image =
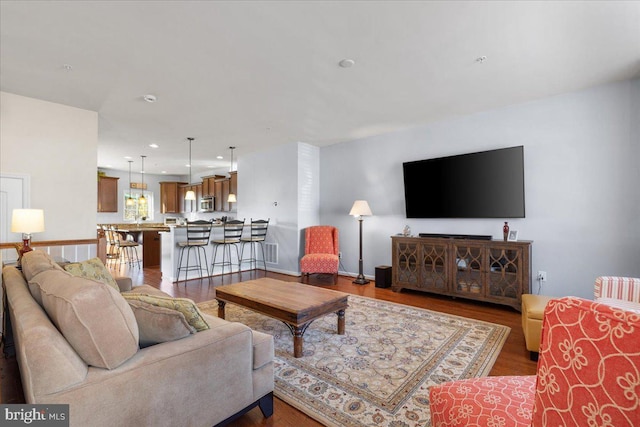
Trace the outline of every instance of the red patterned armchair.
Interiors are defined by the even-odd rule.
[[[305,254],[300,261],[300,269],[302,274],[308,279],[309,274],[314,273],[329,273],[334,275],[334,285],[336,282],[338,273],[339,261],[338,255],[339,251],[338,228],[331,226],[312,226],[305,229]]]
[[[432,427],[473,426],[532,427],[561,426],[629,427],[640,426],[640,314],[579,298],[567,297],[550,301],[545,310],[537,374],[533,376],[492,377],[476,378],[443,383],[430,389],[430,399]]]

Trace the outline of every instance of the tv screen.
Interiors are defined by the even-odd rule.
[[[524,177],[524,153],[523,146],[445,157],[403,163],[406,214],[407,218],[525,218]]]

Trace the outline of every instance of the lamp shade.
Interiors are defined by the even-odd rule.
[[[196,196],[194,191],[192,190],[190,190],[186,192],[185,196],[185,200],[196,200]]]
[[[42,209],[13,209],[12,216],[11,231],[15,232],[28,234],[45,231],[44,224],[44,214]]]
[[[234,193],[230,193],[228,196],[228,200],[226,200],[230,203],[234,203],[237,202],[237,199],[235,194]]]
[[[349,215],[356,216],[371,216],[372,214],[371,210],[366,200],[356,200],[353,205],[349,214]]]

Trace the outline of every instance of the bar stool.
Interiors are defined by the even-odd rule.
[[[223,239],[213,239],[212,243],[214,246],[214,251],[212,263],[212,272],[216,265],[221,265],[223,275],[225,265],[229,265],[230,270],[232,270],[231,253],[231,246],[233,245],[236,250],[236,254],[238,261],[238,268],[240,268],[240,258],[237,245],[240,241],[244,225],[244,220],[228,220],[224,222],[223,231]],[[220,246],[222,246],[222,262],[216,262],[217,251]],[[226,259],[228,253],[228,262]]]
[[[266,238],[270,218],[266,220],[255,220],[251,219],[250,235],[240,239],[242,244],[240,254],[241,262],[248,261],[251,268],[254,264],[257,268],[257,261],[256,257],[255,244],[259,244],[262,252],[262,260],[265,272],[267,271],[263,244]],[[246,244],[250,244],[250,258],[245,260],[243,256],[244,250]]]
[[[106,239],[107,245],[106,264],[109,265],[110,263],[113,264],[120,258],[120,253],[119,248],[117,244],[118,240],[117,233],[111,229],[111,227],[107,225],[102,225],[101,227]]]
[[[180,251],[176,276],[176,283],[179,279],[181,270],[185,272],[185,283],[188,278],[188,271],[198,271],[199,273],[206,270],[206,274],[210,281],[209,267],[206,252],[209,241],[212,225],[211,221],[199,220],[197,221],[187,222],[187,240],[178,243]],[[195,250],[197,258],[197,265],[189,265],[191,250]],[[185,249],[186,251],[186,266],[182,265]],[[204,268],[202,262],[201,251],[204,255]]]
[[[136,263],[139,268],[141,261],[139,257],[138,252],[139,243],[132,240],[124,239],[121,238],[115,227],[112,226],[111,229],[112,236],[115,240],[115,245],[117,249],[118,257],[121,263],[125,262],[132,267],[136,265]]]

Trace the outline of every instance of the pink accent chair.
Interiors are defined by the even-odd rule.
[[[537,375],[475,378],[450,382],[431,387],[430,398],[432,427],[473,426],[532,427],[559,426],[593,426],[626,427],[640,426],[640,314],[600,303],[573,297],[551,300],[545,308]]]
[[[312,226],[305,229],[305,254],[300,261],[300,269],[304,279],[305,275],[307,280],[310,273],[322,273],[333,274],[334,285],[337,281],[339,262],[339,237],[338,228],[331,226]]]

